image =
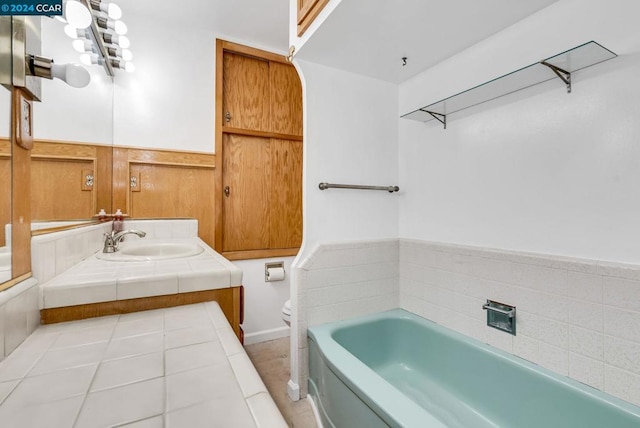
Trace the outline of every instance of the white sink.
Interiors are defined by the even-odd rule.
[[[116,253],[97,253],[96,257],[103,260],[114,261],[145,261],[182,258],[194,256],[203,252],[204,250],[201,246],[195,243],[175,242],[137,242],[133,244],[122,244]]]

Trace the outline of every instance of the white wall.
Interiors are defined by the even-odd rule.
[[[291,345],[292,379],[289,385],[289,397],[296,399],[307,392],[304,378],[306,347],[306,306],[302,304],[307,286],[301,277],[305,261],[320,244],[331,242],[380,239],[398,236],[398,195],[380,191],[330,189],[322,191],[317,187],[320,182],[373,185],[396,185],[398,180],[397,111],[397,86],[392,84],[300,60],[295,60],[303,85],[304,122],[303,181],[303,246],[294,263],[291,294],[292,304],[292,334]]]
[[[310,89],[304,93],[304,199],[303,206],[305,251],[320,242],[397,237],[398,194],[382,192],[335,189],[320,191],[317,186],[321,182],[371,185],[396,185],[398,180],[397,111],[397,86],[392,84],[304,61],[298,61],[298,66],[304,77],[304,86]]]
[[[638,184],[640,180],[640,126],[637,119],[640,115],[640,31],[637,25],[640,4],[630,0],[617,0],[612,2],[563,0],[427,71],[400,86],[400,114],[404,113],[492,78],[593,39],[619,54],[619,58],[573,74],[573,94],[567,95],[562,82],[556,80],[485,105],[463,114],[450,116],[447,130],[436,124],[400,120],[400,186],[406,190],[400,201],[400,237],[412,238],[624,262],[640,263],[640,237]]]
[[[245,344],[249,344],[289,336],[289,328],[281,318],[281,310],[285,302],[289,300],[290,292],[291,268],[294,257],[281,257],[277,258],[235,261],[232,263],[243,271],[243,285],[245,289],[245,317],[242,325],[245,335]],[[280,262],[284,262],[285,272],[285,279],[281,281],[265,282],[265,263]]]
[[[113,88],[112,81],[100,66],[83,66],[91,73],[91,83],[85,88],[74,88],[57,79],[52,80],[42,79],[42,102],[34,103],[34,138],[41,139],[86,142],[100,144],[111,144],[113,127]],[[42,31],[42,55],[54,59],[55,63],[62,64],[71,63],[80,64],[80,54],[72,48],[72,41],[64,32],[64,23],[53,19],[41,19]]]

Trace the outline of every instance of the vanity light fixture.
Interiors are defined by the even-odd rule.
[[[90,0],[89,3],[90,7],[95,11],[103,12],[107,14],[109,18],[115,20],[119,20],[122,16],[122,11],[120,7],[116,4],[111,2],[103,2],[99,0]]]
[[[96,16],[95,18],[98,26],[102,29],[109,30],[113,30],[116,34],[121,35],[125,35],[128,30],[127,26],[123,22],[118,20],[116,21],[110,20],[104,17]]]
[[[26,58],[28,69],[30,75],[50,79],[57,78],[65,82],[69,85],[76,88],[81,88],[87,86],[90,82],[91,78],[89,72],[81,66],[76,64],[57,64],[51,59],[35,55],[28,55]]]
[[[77,0],[66,0],[64,4],[64,17],[67,22],[72,26],[78,29],[85,29],[89,27],[92,22],[92,16],[90,12],[86,6]]]
[[[127,26],[121,21],[122,11],[116,4],[99,0],[65,0],[65,17],[68,23],[65,27],[65,33],[74,40],[73,45],[74,49],[82,53],[81,60],[85,65],[102,65],[109,76],[114,76],[114,68],[123,69],[130,72],[134,70],[134,66],[130,62],[133,57],[132,53],[129,49],[131,43],[125,35],[128,30]],[[87,16],[90,16],[87,24]],[[82,19],[76,18],[81,15]]]

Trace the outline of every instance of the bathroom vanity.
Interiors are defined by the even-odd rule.
[[[34,238],[36,251],[50,247],[63,250],[58,253],[67,254],[64,250],[76,245],[73,240],[90,241],[92,245],[87,255],[65,269],[64,263],[54,255],[54,261],[44,259],[44,263],[60,265],[60,272],[43,281],[40,306],[42,323],[45,324],[184,305],[208,301],[217,301],[237,336],[242,340],[241,328],[243,307],[242,271],[211,248],[197,236],[197,222],[193,220],[127,221],[126,228],[147,231],[146,238],[130,237],[121,244],[117,252],[109,254],[102,253],[100,226],[96,226],[93,236],[79,237],[71,232],[67,238],[52,234]],[[59,237],[54,242],[46,241],[54,238]],[[34,259],[34,268],[39,262]]]

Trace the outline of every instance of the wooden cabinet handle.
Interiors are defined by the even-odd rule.
[[[231,196],[230,195],[230,188],[229,186],[225,186],[224,191],[224,195],[227,197]]]

